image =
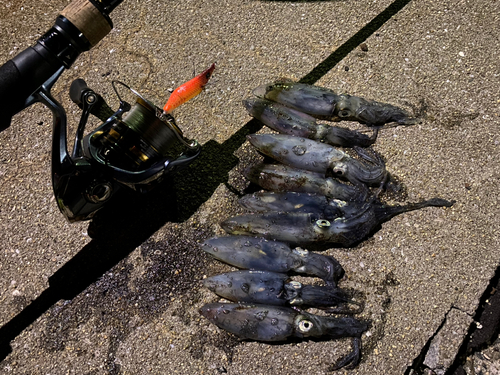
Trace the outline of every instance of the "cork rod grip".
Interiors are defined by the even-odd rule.
[[[74,0],[60,13],[82,32],[92,46],[93,47],[111,31],[112,27],[110,20],[103,15],[89,0]]]

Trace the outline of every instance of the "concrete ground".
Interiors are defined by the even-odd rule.
[[[371,374],[449,373],[457,369],[456,355],[470,331],[485,328],[473,321],[482,296],[494,276],[499,262],[500,96],[500,42],[498,34],[500,2],[484,0],[368,0],[296,1],[187,0],[179,2],[125,0],[111,15],[115,28],[95,49],[81,56],[52,89],[67,111],[72,136],[81,112],[67,97],[71,80],[82,77],[116,109],[110,81],[122,80],[162,107],[169,91],[215,62],[218,66],[205,92],[173,113],[186,134],[203,144],[203,153],[196,163],[145,197],[124,191],[91,222],[68,223],[58,210],[52,193],[50,172],[51,112],[39,104],[15,116],[10,128],[0,133],[0,374],[320,374],[350,349],[350,340],[306,341],[277,345],[239,341],[202,318],[197,309],[218,299],[199,283],[204,277],[232,269],[207,257],[198,246],[206,238],[224,234],[218,223],[240,212],[235,191],[243,192],[249,183],[241,176],[245,168],[261,159],[245,140],[245,134],[267,131],[249,117],[241,103],[256,86],[281,78],[299,79],[358,96],[426,111],[421,125],[386,129],[380,135],[374,148],[386,158],[388,170],[405,184],[408,202],[434,197],[457,200],[453,208],[429,208],[401,215],[384,224],[374,236],[351,249],[328,248],[325,253],[336,257],[347,272],[340,285],[363,292],[367,305],[360,317],[373,320],[372,327],[363,337],[363,359],[358,368],[340,373]],[[0,59],[2,63],[35,42],[51,25],[67,0],[30,2],[0,0]],[[492,374],[498,373],[498,343],[465,370],[471,375],[482,366]]]

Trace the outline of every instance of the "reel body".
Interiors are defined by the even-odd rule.
[[[72,156],[53,158],[53,187],[59,208],[69,221],[89,220],[121,187],[127,187],[140,192],[147,192],[160,182],[166,174],[185,167],[199,155],[201,148],[196,141],[186,139],[177,125],[173,116],[164,113],[159,108],[122,82],[113,81],[113,87],[120,101],[120,108],[113,113],[101,97],[86,86],[84,80],[75,80],[70,90],[70,96],[83,110],[76,136]],[[89,135],[82,136],[90,113],[102,118],[103,108],[107,108],[111,115]],[[61,145],[66,143],[66,134],[54,132],[53,155],[61,154]],[[134,101],[132,105],[122,99],[117,89],[117,84],[125,87],[132,96]]]

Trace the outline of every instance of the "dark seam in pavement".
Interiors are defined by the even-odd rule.
[[[466,314],[467,315],[471,317],[474,317],[475,315],[476,314],[472,314],[459,307],[455,306],[451,306],[455,309]]]
[[[467,357],[475,353],[483,350],[490,346],[495,341],[499,334],[500,328],[500,295],[499,291],[500,281],[500,266],[498,266],[493,276],[480,299],[478,306],[474,315],[474,319],[471,323],[457,354],[452,364],[446,372],[446,375],[465,373],[463,369]],[[483,327],[480,330],[479,326]]]
[[[392,17],[408,4],[412,0],[397,0],[392,3],[372,20],[344,43],[322,62],[315,67],[312,71],[302,78],[299,82],[304,83],[313,84],[326,74],[353,50],[362,43]]]
[[[47,311],[60,299],[72,299],[93,283],[107,271],[127,256],[137,247],[166,223],[164,212],[157,215],[147,215],[140,225],[144,229],[138,233],[137,226],[140,220],[134,220],[134,215],[127,215],[119,221],[124,222],[128,218],[133,224],[127,223],[129,227],[121,227],[121,232],[128,235],[117,236],[117,241],[100,241],[94,239],[82,249],[49,278],[49,287],[19,313],[0,328],[0,364],[12,350],[9,342],[14,339]],[[314,83],[329,71],[354,49],[412,0],[396,0],[304,77],[299,82]],[[245,142],[247,134],[254,133],[261,129],[263,125],[252,119],[221,145],[214,141],[210,141],[203,145],[202,155],[191,166],[191,171],[195,170],[195,166],[199,163],[196,173],[202,176],[210,176],[204,172],[207,168],[202,164],[203,154],[207,155],[206,148],[212,148],[208,153],[208,159],[235,158],[232,154]],[[185,200],[186,205],[190,203],[189,208],[183,206],[183,212],[176,212],[174,218],[169,221],[186,221],[214,192],[213,185],[227,182],[227,173],[236,165],[232,162],[222,160],[223,170],[218,172],[208,186],[201,184],[204,191],[197,191],[195,197],[204,197],[200,199]],[[189,190],[191,180],[187,177],[187,187],[181,187],[181,190]],[[116,214],[107,217],[108,221],[119,218]],[[162,207],[171,208],[164,202],[155,211]],[[162,187],[158,186],[156,190],[163,191]],[[110,209],[105,208],[109,214]],[[141,211],[140,207],[135,210]],[[219,181],[222,176],[223,181]]]
[[[499,334],[500,328],[500,314],[497,313],[500,309],[500,293],[496,294],[500,284],[500,267],[499,265],[480,299],[477,309],[473,315],[474,319],[470,325],[467,332],[451,366],[446,370],[445,375],[461,374],[466,372],[462,369],[467,357],[488,347],[495,341]],[[415,358],[411,366],[407,368],[406,375],[413,373],[418,375],[423,374],[424,369],[427,368],[423,363],[432,341],[446,322],[447,315],[453,308],[472,315],[457,307],[452,306],[445,316],[445,318],[432,337],[430,337],[420,354]],[[480,332],[478,328],[482,327]]]
[[[445,315],[441,323],[432,336],[430,336],[426,343],[416,358],[412,362],[411,366],[408,366],[404,374],[405,375],[415,374],[418,375],[424,374],[424,369],[428,367],[424,365],[425,359],[430,347],[433,340],[443,327],[445,325],[447,318],[449,314],[455,307],[452,305],[448,310]]]

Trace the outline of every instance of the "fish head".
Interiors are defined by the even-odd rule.
[[[265,103],[262,99],[258,98],[249,98],[242,101],[245,108],[249,114],[255,117],[257,117],[259,113],[263,112],[265,108],[263,104],[264,103]]]

